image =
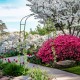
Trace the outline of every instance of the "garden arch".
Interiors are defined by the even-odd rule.
[[[32,14],[25,16],[21,19],[20,24],[20,39],[21,37],[22,25],[24,26],[24,41],[25,39],[25,32],[26,22],[30,17],[34,15],[35,14]],[[21,22],[24,20],[24,23]]]

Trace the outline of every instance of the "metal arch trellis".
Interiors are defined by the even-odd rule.
[[[21,19],[21,21],[20,21],[20,38],[21,38],[21,32],[23,31],[21,29],[22,29],[22,25],[24,26],[24,40],[25,40],[25,27],[26,27],[26,22],[28,19],[29,18],[35,14],[30,14],[30,15],[25,16]],[[24,23],[21,22],[24,20]],[[25,19],[25,20],[24,19]],[[21,39],[20,40],[21,40]]]

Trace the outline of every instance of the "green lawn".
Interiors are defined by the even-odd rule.
[[[76,74],[80,75],[80,66],[76,66],[74,67],[63,69],[63,70]]]

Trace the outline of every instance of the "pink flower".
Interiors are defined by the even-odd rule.
[[[8,59],[8,62],[11,63],[10,59]]]
[[[17,63],[18,61],[19,60],[14,61]]]
[[[24,64],[24,62],[21,63]]]
[[[59,36],[54,39],[52,39],[52,38],[44,42],[42,46],[39,50],[37,54],[38,57],[42,59],[43,60],[41,61],[46,63],[54,60],[54,56],[52,51],[52,47],[56,48],[55,49],[55,50],[57,57],[57,61],[59,61],[67,59],[75,60],[80,61],[80,38],[76,37],[77,36],[67,35],[61,35]]]

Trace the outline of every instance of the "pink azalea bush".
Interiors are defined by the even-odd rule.
[[[69,59],[76,60],[80,61],[80,38],[76,37],[77,36],[67,35],[60,35],[62,36],[58,36],[54,41],[54,45],[56,53],[58,60],[64,60]]]
[[[40,48],[37,54],[42,60],[44,62],[49,62],[54,60],[54,56],[52,51],[52,47],[54,46],[56,53],[57,57],[57,61],[69,59],[73,60],[80,61],[80,38],[76,37],[77,36],[67,35],[61,35],[59,36],[54,39],[50,39],[43,43],[42,47]]]
[[[43,59],[42,60],[42,62],[46,62],[46,63],[54,60],[52,50],[52,44],[50,44],[54,41],[53,40],[52,38],[44,42],[42,46],[39,50],[37,54],[39,58]]]

